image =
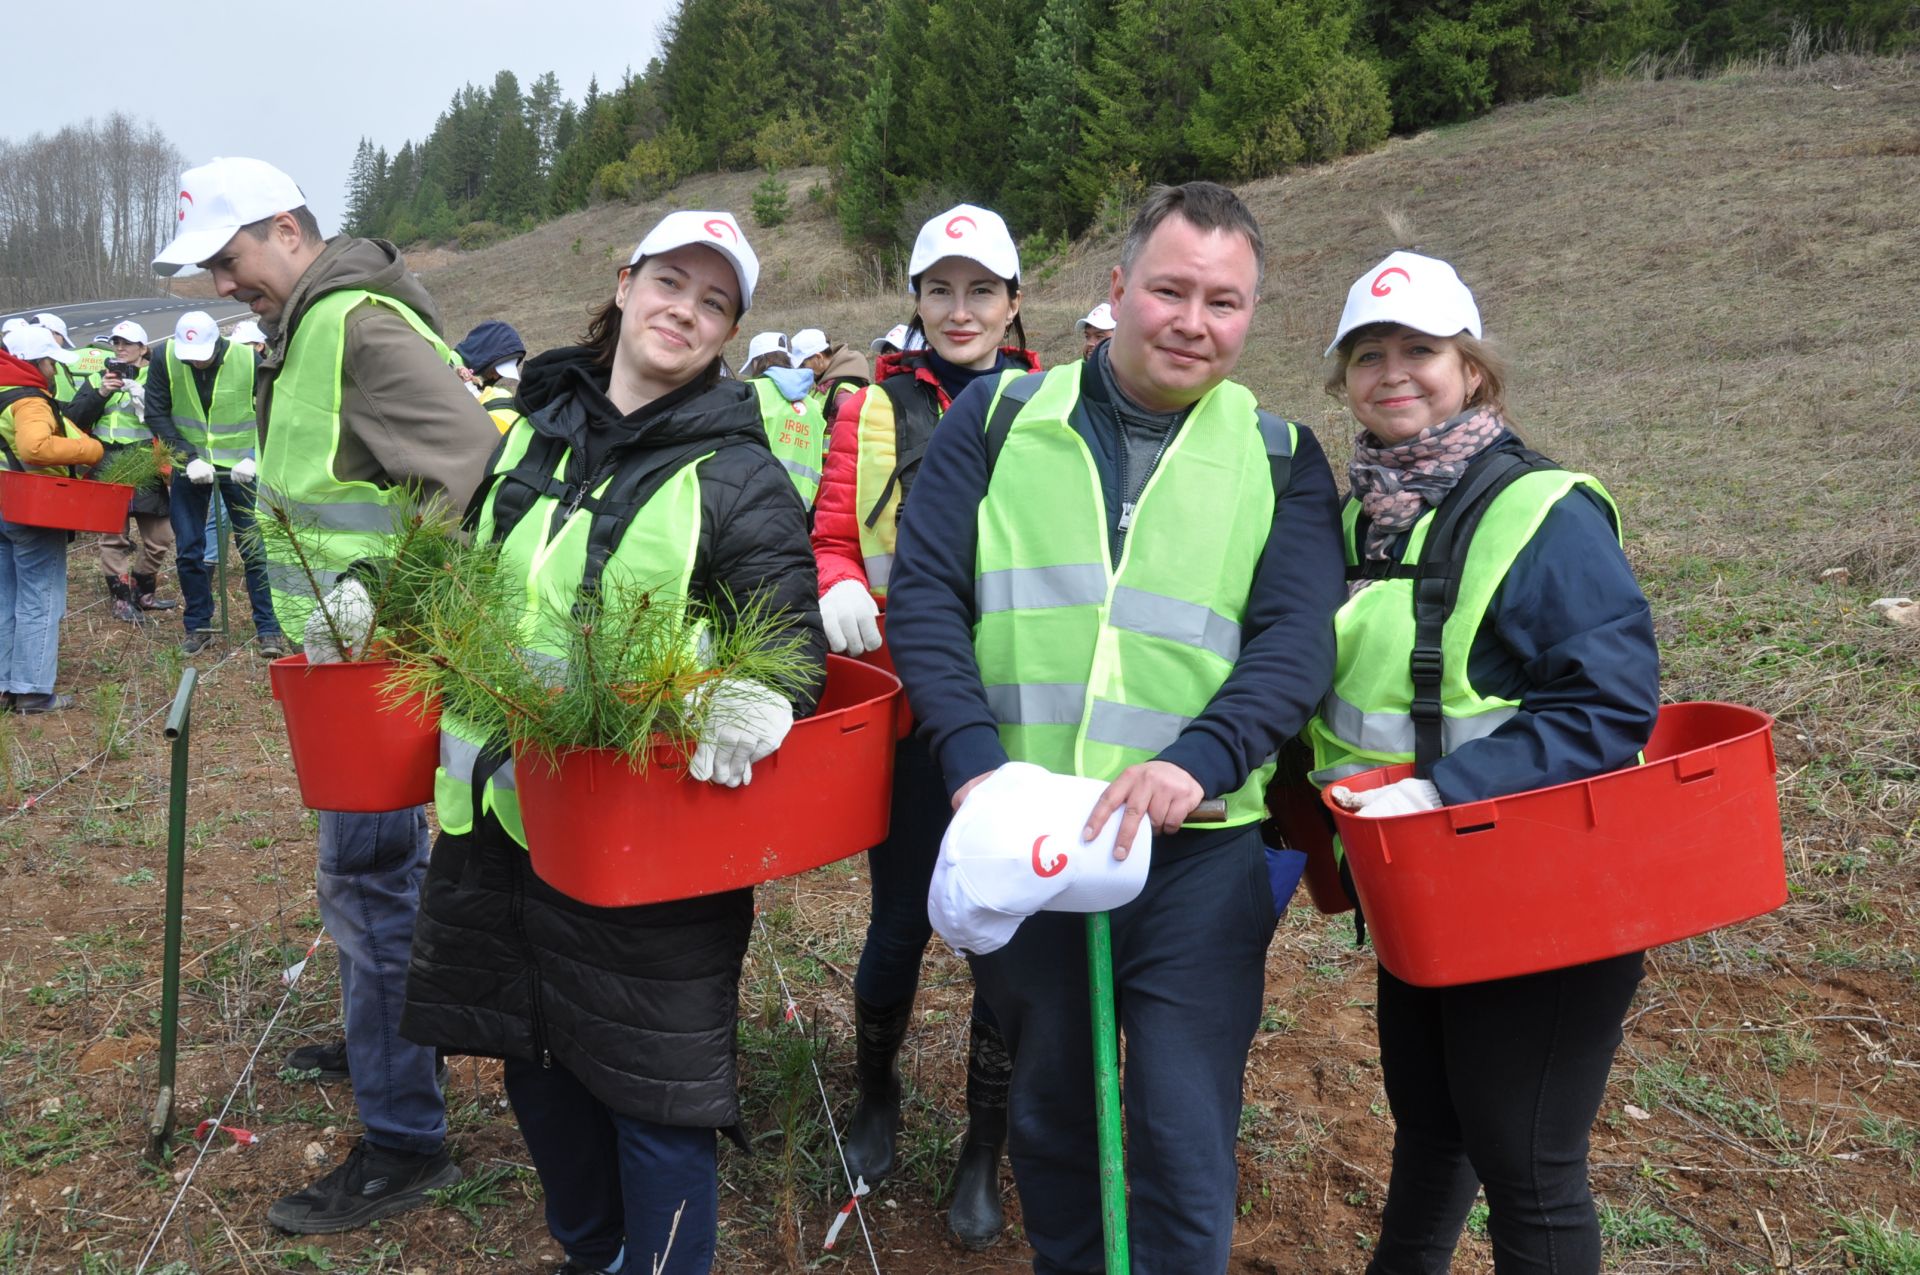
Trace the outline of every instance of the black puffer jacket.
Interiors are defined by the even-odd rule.
[[[65,412],[68,420],[91,433],[105,413],[110,399],[97,387],[87,383],[79,390]],[[167,483],[157,480],[136,491],[130,506],[130,513],[165,517],[171,508]],[[152,446],[148,443],[105,445],[102,462],[87,473],[89,477],[97,475],[101,466],[129,446]]]
[[[526,854],[486,815],[468,836],[441,835],[422,890],[401,1030],[410,1039],[458,1053],[509,1056],[564,1065],[605,1105],[623,1114],[675,1125],[732,1129],[740,1120],[734,1072],[734,1032],[739,974],[753,919],[751,890],[632,908],[594,908],[558,894],[532,874]],[[790,616],[820,668],[826,654],[804,508],[767,446],[754,393],[738,381],[698,382],[625,417],[604,397],[609,371],[575,348],[551,352],[528,364],[518,402],[539,432],[564,438],[597,469],[651,449],[702,441],[716,450],[701,466],[702,531],[692,584],[695,599],[763,597]],[[698,853],[698,847],[662,846],[664,853]]]

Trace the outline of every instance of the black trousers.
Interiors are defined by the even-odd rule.
[[[1589,1130],[1601,1103],[1627,1009],[1643,974],[1643,953],[1523,977],[1444,988],[1417,988],[1379,968],[1377,1009],[1384,1083],[1396,1125],[1391,1176],[1380,1239],[1367,1275],[1445,1275],[1477,1187],[1484,1186],[1489,1207],[1488,1228],[1498,1274],[1598,1275],[1601,1268],[1600,1236],[1588,1179]]]

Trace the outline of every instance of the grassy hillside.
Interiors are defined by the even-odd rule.
[[[1247,189],[1269,240],[1268,288],[1241,371],[1267,404],[1304,420],[1342,461],[1352,426],[1320,391],[1322,349],[1349,281],[1392,247],[1407,243],[1456,261],[1513,361],[1515,417],[1538,447],[1604,479],[1622,502],[1630,552],[1656,609],[1670,697],[1743,700],[1774,713],[1792,899],[1776,914],[1651,953],[1593,1140],[1608,1272],[1920,1272],[1920,894],[1920,631],[1887,626],[1866,605],[1881,594],[1920,594],[1919,315],[1907,277],[1920,250],[1920,63],[1831,60],[1692,81],[1607,83]],[[265,1227],[266,1205],[341,1158],[357,1131],[348,1090],[276,1070],[288,1047],[337,1032],[335,959],[324,944],[294,989],[281,978],[319,933],[311,898],[314,822],[292,787],[282,722],[245,640],[244,597],[230,579],[234,637],[195,662],[179,1118],[214,1116],[265,1136],[155,1171],[140,1159],[155,1083],[168,760],[158,727],[184,663],[171,625],[132,629],[110,620],[90,542],[72,553],[61,674],[83,705],[53,717],[0,716],[0,1270],[99,1272],[157,1271],[533,1272],[558,1263],[494,1062],[458,1060],[448,1092],[451,1145],[469,1180],[427,1208],[359,1234],[299,1241]],[[901,1172],[865,1203],[874,1257],[856,1225],[824,1256],[821,1233],[845,1198],[819,1093],[843,1120],[852,1094],[852,990],[868,904],[864,859],[765,886],[743,980],[739,1053],[752,1156],[723,1151],[720,1271],[881,1270],[929,1275],[1025,1270],[1032,1257],[1016,1232],[989,1254],[961,1255],[942,1241],[943,1193],[963,1121],[966,967],[935,943],[902,1066],[908,1092]],[[1351,1275],[1377,1235],[1391,1140],[1372,1018],[1374,960],[1301,898],[1278,930],[1247,1080],[1233,1275]],[[539,348],[575,337],[640,234],[668,206],[747,208],[756,173],[693,180],[656,207],[595,208],[481,252],[417,257],[456,332],[485,316],[511,319]],[[756,233],[765,279],[752,328],[817,325],[861,343],[909,313],[902,282],[874,278],[806,193],[821,174],[794,172],[791,223]],[[1102,296],[1116,243],[1092,240],[1029,268],[1028,330],[1050,360],[1071,352],[1071,321]],[[1483,1215],[1471,1219],[1456,1271],[1490,1271]]]

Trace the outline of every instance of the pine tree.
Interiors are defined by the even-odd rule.
[[[506,226],[529,225],[542,206],[544,192],[538,168],[537,138],[518,112],[506,115],[501,125],[491,166],[484,201],[488,218]]]
[[[525,97],[523,115],[534,140],[537,169],[543,179],[550,173],[552,164],[562,143],[558,139],[561,118],[570,105],[564,101],[556,74],[549,71],[538,78]]]
[[[363,136],[358,144],[349,175],[346,192],[346,206],[343,229],[350,235],[362,236],[373,233],[373,225],[377,215],[376,190],[376,177],[374,169],[374,148],[370,139]]]
[[[1014,79],[1017,126],[1012,139],[1012,162],[1002,197],[1008,215],[1027,229],[1053,234],[1078,229],[1061,180],[1073,165],[1079,146],[1082,77],[1091,54],[1092,35],[1084,0],[1046,0],[1032,40],[1017,60]]]
[[[871,87],[861,110],[848,135],[838,188],[838,216],[847,237],[872,243],[884,243],[892,237],[898,213],[898,198],[895,175],[889,170],[889,127],[894,104],[891,74],[882,72]]]

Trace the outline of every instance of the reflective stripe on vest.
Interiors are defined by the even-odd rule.
[[[457,358],[418,315],[396,299],[349,289],[322,296],[300,318],[287,343],[283,366],[272,386],[270,414],[261,433],[257,518],[266,519],[283,510],[296,525],[326,532],[303,541],[303,547],[323,590],[358,559],[382,556],[385,537],[392,532],[401,491],[362,480],[337,478],[346,321],[350,312],[363,301],[385,306],[403,318],[451,369]],[[275,614],[284,633],[301,634],[315,599],[299,563],[272,557],[288,551],[278,536],[269,540],[269,581]]]
[[[95,425],[94,436],[105,445],[114,446],[152,441],[153,436],[143,419],[131,393],[123,389],[109,396],[101,418]],[[134,380],[136,384],[146,385],[152,364],[141,366]]]
[[[166,343],[163,354],[171,397],[172,422],[192,450],[219,469],[227,470],[256,454],[256,427],[254,401],[255,359],[248,348],[230,343],[225,346],[215,378],[210,404],[203,407],[192,367],[177,356],[172,342]]]
[[[1240,650],[1242,618],[1273,519],[1275,496],[1267,446],[1250,391],[1226,381],[1195,405],[1142,491],[1116,567],[1111,566],[1109,524],[1098,466],[1074,424],[1082,369],[1075,363],[1045,374],[1009,430],[978,512],[975,650],[983,684],[1010,758],[1104,780],[1167,749],[1205,708],[1227,677]],[[1228,798],[1228,825],[1262,820],[1271,763],[1256,768]],[[1294,433],[1274,430],[1270,444],[1291,451]],[[1000,376],[994,400],[1024,374],[1011,371]]]
[[[555,685],[566,679],[568,664],[563,636],[546,628],[553,616],[570,614],[584,573],[592,510],[579,507],[548,537],[557,499],[544,495],[536,498],[501,544],[499,570],[511,579],[526,579],[525,607],[518,624],[525,644],[517,649],[521,659]],[[698,469],[705,455],[686,463],[641,507],[616,544],[602,576],[603,587],[616,583],[649,588],[664,598],[686,598],[697,557],[702,519]],[[441,720],[440,765],[435,782],[436,815],[444,831],[459,834],[473,827],[473,768],[487,742],[470,722],[444,709]],[[525,845],[513,764],[510,759],[488,777],[482,801],[516,843]],[[491,472],[508,473],[523,460],[535,434],[531,423],[522,420],[510,431]],[[477,545],[493,541],[496,484],[483,503],[473,537]],[[555,477],[566,478],[571,452],[563,454]],[[592,494],[603,494],[619,475],[606,478]]]
[[[796,403],[785,398],[770,378],[760,377],[751,381],[757,393],[762,421],[772,453],[789,475],[804,504],[811,509],[818,492],[825,447],[825,424],[818,405],[809,398]]]
[[[891,398],[876,384],[861,391],[862,402],[858,418],[854,510],[868,587],[877,599],[886,596],[896,542],[900,494],[897,484],[885,509],[870,528],[866,519],[892,475],[897,457],[897,430]]]
[[[1376,767],[1414,760],[1415,728],[1410,712],[1414,689],[1408,662],[1414,639],[1412,579],[1377,579],[1348,600],[1334,616],[1337,648],[1335,678],[1307,732],[1314,751],[1313,781],[1321,786]],[[1517,713],[1520,701],[1482,694],[1469,683],[1471,649],[1497,589],[1552,507],[1580,486],[1614,506],[1604,488],[1588,475],[1545,469],[1518,478],[1495,498],[1476,527],[1464,561],[1458,596],[1442,630],[1442,739],[1445,752],[1491,734]],[[1431,510],[1414,525],[1400,562],[1417,565],[1435,514]],[[1342,513],[1347,564],[1358,565],[1357,503],[1350,501]]]

